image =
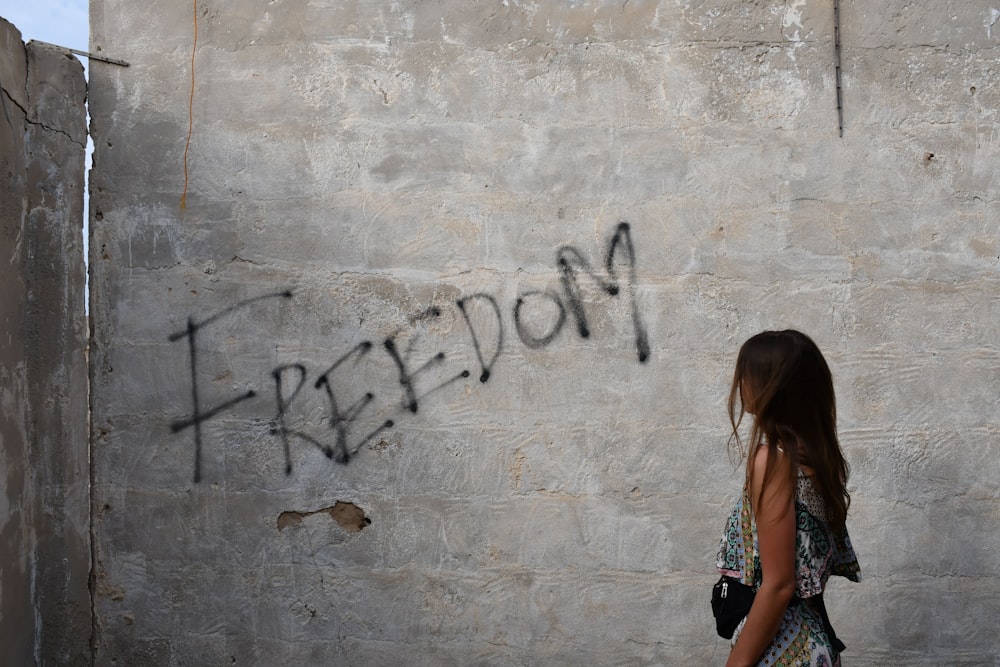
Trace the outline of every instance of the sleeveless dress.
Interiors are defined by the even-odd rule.
[[[860,581],[860,568],[846,529],[835,533],[827,523],[825,508],[809,477],[800,471],[797,481],[795,502],[796,522],[796,592],[786,610],[776,635],[758,663],[758,667],[840,667],[840,656],[826,630],[822,615],[813,599],[821,595],[830,576],[839,575],[855,582]],[[747,585],[759,587],[761,579],[756,527],[751,514],[748,493],[745,488],[726,524],[726,530],[719,548],[716,565],[720,573],[737,578]],[[742,630],[744,618],[733,637],[734,644]]]

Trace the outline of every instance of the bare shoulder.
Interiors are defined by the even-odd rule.
[[[789,458],[779,447],[763,445],[754,453],[751,467],[752,473],[750,489],[751,493],[751,504],[757,516],[770,515],[774,509],[781,514],[785,505],[794,497],[794,486],[792,478],[788,473]],[[766,475],[770,463],[772,470],[771,476]]]
[[[753,455],[752,467],[755,479],[762,479],[770,458],[775,456],[775,464],[777,468],[782,469],[787,468],[788,464],[788,457],[780,447],[765,445],[760,446]]]

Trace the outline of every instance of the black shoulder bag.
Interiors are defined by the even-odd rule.
[[[738,625],[748,614],[753,602],[755,594],[754,588],[743,583],[738,579],[728,576],[722,576],[717,583],[713,586],[711,602],[713,614],[716,620],[717,633],[725,639],[731,639]]]

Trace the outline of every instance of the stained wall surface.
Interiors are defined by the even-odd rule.
[[[80,61],[59,51],[33,44],[25,45],[17,28],[0,17],[0,278],[0,541],[0,662],[6,665],[89,665],[91,626],[88,453],[85,288],[82,223],[86,124],[86,85]]]
[[[1000,617],[1000,426],[1000,233],[998,215],[1000,11],[988,2],[840,2],[842,137],[839,133],[834,5],[821,0],[490,2],[224,0],[197,3],[92,0],[90,50],[126,60],[131,67],[91,64],[91,113],[96,150],[91,195],[93,466],[97,664],[369,664],[374,665],[723,664],[728,646],[714,634],[708,603],[716,547],[742,471],[727,455],[726,393],[737,348],[761,329],[796,327],[810,334],[825,352],[836,377],[842,444],[852,468],[850,526],[865,580],[831,583],[827,604],[851,665],[993,665],[999,645],[989,619]]]

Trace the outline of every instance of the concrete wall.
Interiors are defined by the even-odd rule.
[[[738,345],[760,329],[793,326],[812,334],[829,357],[839,392],[842,442],[853,469],[851,526],[866,580],[831,585],[829,608],[852,665],[979,665],[995,663],[997,636],[986,620],[1000,617],[1000,427],[1000,231],[998,227],[998,10],[984,0],[936,3],[842,1],[844,134],[838,135],[832,4],[821,0],[742,2],[451,2],[228,0],[198,3],[187,205],[182,209],[194,22],[190,2],[93,0],[90,46],[132,66],[92,65],[91,115],[96,152],[91,204],[93,434],[98,664],[624,664],[723,664],[727,643],[715,637],[708,604],[714,554],[741,472],[727,457],[724,398]]]
[[[86,343],[84,304],[85,280],[82,244],[86,86],[80,62],[55,50],[24,44],[16,28],[0,18],[0,229],[1,284],[0,293],[0,469],[0,655],[5,665],[73,665],[90,663],[91,607],[88,585],[90,569]]]

